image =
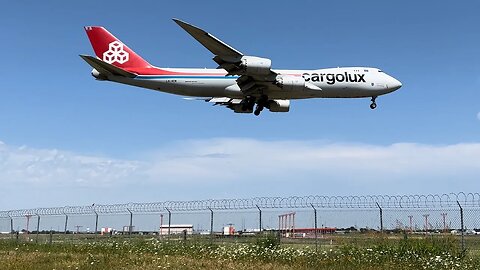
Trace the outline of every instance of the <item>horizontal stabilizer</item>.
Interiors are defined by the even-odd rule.
[[[86,55],[80,55],[80,57],[84,60],[91,66],[95,69],[102,74],[109,75],[114,75],[126,77],[131,78],[133,78],[137,76],[136,74],[126,71],[111,64],[109,64],[95,57]]]

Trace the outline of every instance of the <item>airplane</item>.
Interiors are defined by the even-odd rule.
[[[378,96],[390,93],[398,89],[402,86],[401,82],[377,68],[363,67],[344,67],[309,70],[288,70],[272,69],[272,63],[270,59],[246,55],[207,32],[186,22],[177,19],[173,19],[176,23],[214,55],[213,59],[219,66],[215,69],[175,68],[159,68],[150,64],[104,28],[99,26],[86,26],[85,30],[90,41],[96,56],[80,55],[93,69],[91,73],[97,80],[108,81],[140,87],[168,93],[186,96],[190,99],[200,99],[215,105],[225,106],[237,113],[253,113],[258,116],[265,107],[272,112],[288,112],[290,108],[290,100],[313,98],[371,98],[370,109],[377,108],[376,100]]]

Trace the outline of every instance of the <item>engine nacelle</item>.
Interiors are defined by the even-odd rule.
[[[272,112],[289,112],[290,104],[290,100],[269,100],[267,106],[268,109]]]
[[[299,76],[280,75],[276,77],[276,80],[275,84],[281,88],[286,91],[303,91],[305,88],[305,80],[303,77]]]
[[[243,93],[238,85],[239,84],[234,84],[225,88],[224,92],[226,97],[233,98],[243,99],[244,97],[244,93]]]
[[[270,59],[251,56],[243,56],[241,59],[240,67],[244,70],[246,74],[262,75],[266,75],[270,74],[271,68],[271,61]]]

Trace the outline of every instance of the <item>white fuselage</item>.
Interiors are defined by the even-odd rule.
[[[271,70],[281,75],[302,76],[306,82],[315,85],[319,90],[309,88],[297,89],[293,91],[281,88],[271,83],[265,83],[265,93],[271,99],[294,99],[317,98],[348,98],[375,97],[392,92],[401,87],[401,83],[397,80],[376,68],[360,67],[348,67],[344,68],[332,68],[313,70]],[[118,76],[108,76],[108,80],[121,83],[179,95],[195,97],[220,97],[241,98],[243,94],[240,90],[235,88],[239,76],[226,76],[226,71],[222,69],[185,69],[181,68],[169,69],[161,68],[169,74],[155,75],[140,75],[134,78],[130,78]]]

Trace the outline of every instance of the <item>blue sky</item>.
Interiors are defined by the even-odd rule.
[[[475,180],[480,173],[480,36],[478,32],[480,3],[466,0],[461,3],[430,1],[403,1],[396,3],[385,1],[282,1],[278,2],[244,1],[237,6],[220,1],[174,1],[168,4],[157,1],[120,2],[116,1],[83,1],[76,3],[62,1],[36,2],[15,1],[3,6],[0,27],[3,37],[0,46],[4,65],[0,65],[0,167],[0,182],[4,188],[0,192],[0,209],[86,203],[91,201],[114,202],[221,197],[274,196],[288,194],[314,194],[423,193],[479,190],[480,185]],[[151,63],[163,67],[216,67],[209,52],[195,41],[172,21],[174,16],[206,29],[244,53],[271,58],[275,68],[302,69],[342,66],[368,66],[380,68],[402,81],[403,87],[395,93],[378,98],[376,111],[369,110],[369,99],[322,99],[294,101],[289,114],[262,113],[261,117],[238,114],[200,102],[186,101],[180,97],[112,83],[95,81],[90,75],[90,68],[77,54],[94,54],[83,29],[84,25],[103,25]],[[293,178],[299,184],[294,188],[285,187]],[[346,186],[330,185],[345,180]],[[246,153],[239,147],[254,148]]]

